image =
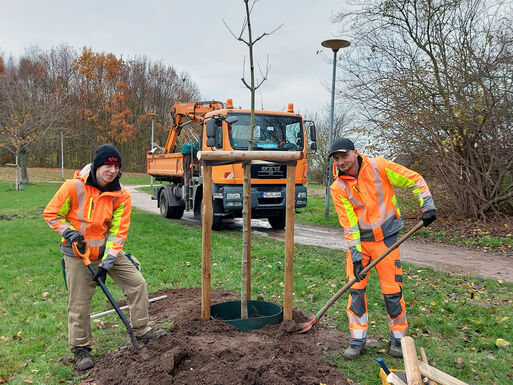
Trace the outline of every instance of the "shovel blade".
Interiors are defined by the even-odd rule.
[[[319,320],[320,319],[316,316],[314,316],[314,318],[310,321],[303,323],[299,324],[300,329],[301,328],[298,332],[298,334],[300,334],[308,332]]]

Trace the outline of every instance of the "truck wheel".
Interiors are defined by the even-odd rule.
[[[212,205],[213,212],[212,215],[212,229],[218,231],[216,230],[221,230],[222,226],[222,216],[216,216],[213,214],[223,212],[223,211],[220,205],[217,201],[218,200],[213,200]],[[202,223],[203,213],[203,207],[202,202],[200,202],[201,206],[200,218],[200,222]]]
[[[167,218],[171,218],[171,211],[169,205],[169,199],[167,191],[164,189],[160,192],[159,201],[160,212],[161,216]]]
[[[171,219],[181,219],[185,210],[185,206],[169,206],[169,202],[168,191],[164,189],[161,193],[159,199],[160,212],[163,217]]]
[[[273,229],[284,229],[285,227],[285,219],[286,221],[285,215],[280,215],[282,216],[277,216],[269,217],[267,218],[269,222],[269,223]]]

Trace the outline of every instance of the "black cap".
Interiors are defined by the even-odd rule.
[[[121,168],[121,157],[119,151],[114,146],[109,144],[105,144],[100,146],[96,151],[95,156],[93,162],[94,167],[97,168],[105,164],[117,164]]]
[[[339,152],[342,153],[346,153],[352,150],[356,150],[354,144],[350,139],[346,138],[342,138],[340,139],[339,139],[333,143],[330,151],[329,156],[330,157],[335,153]]]

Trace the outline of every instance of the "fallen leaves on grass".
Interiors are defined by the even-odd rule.
[[[495,342],[495,345],[498,347],[506,347],[510,345],[510,342],[501,338],[497,338]]]

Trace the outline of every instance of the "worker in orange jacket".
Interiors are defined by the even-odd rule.
[[[347,311],[351,336],[350,345],[342,355],[347,359],[353,359],[363,353],[367,338],[368,322],[367,301],[365,292],[368,276],[360,273],[370,261],[377,258],[396,242],[398,233],[404,226],[402,221],[393,186],[409,187],[419,200],[424,225],[428,227],[436,218],[436,211],[429,188],[420,174],[401,165],[387,160],[382,157],[368,158],[356,150],[353,142],[345,137],[333,143],[329,156],[333,158],[337,177],[330,187],[332,197],[348,246],[346,261],[346,274],[349,279],[356,278],[357,282],[351,287],[347,305]],[[402,357],[400,342],[402,338],[407,335],[408,327],[402,289],[402,272],[399,247],[376,265],[387,312],[391,339],[389,352],[391,356],[398,358]]]
[[[120,177],[121,157],[117,149],[111,145],[102,145],[96,151],[93,163],[87,166],[80,172],[76,172],[73,179],[66,180],[44,210],[44,219],[52,229],[62,236],[60,250],[64,257],[67,287],[69,291],[68,318],[68,340],[74,354],[75,369],[84,370],[94,367],[94,363],[90,354],[91,346],[90,309],[92,297],[99,277],[104,283],[108,272],[127,298],[131,323],[137,340],[142,343],[164,334],[161,330],[154,331],[148,324],[148,295],[146,282],[139,270],[139,262],[134,257],[130,258],[122,251],[130,227],[131,195],[119,182]],[[72,247],[76,241],[80,252],[84,253],[87,244],[91,252],[90,259],[96,272],[92,280],[90,272],[81,259],[75,256]]]

